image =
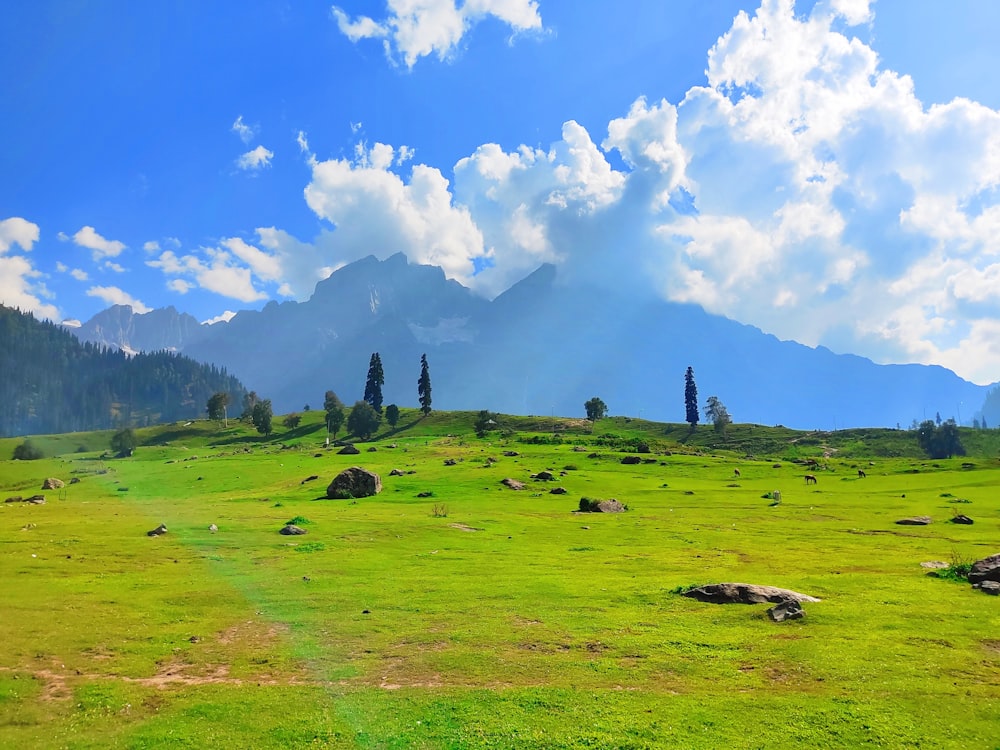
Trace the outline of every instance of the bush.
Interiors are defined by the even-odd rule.
[[[309,524],[312,522],[310,520],[302,516],[297,515],[288,521],[287,520],[286,525],[302,525]]]
[[[600,500],[587,497],[581,497],[579,504],[579,510],[582,512],[597,512]]]
[[[35,444],[29,439],[25,439],[20,445],[16,446],[13,452],[13,459],[18,460],[37,460],[45,457],[42,449]]]
[[[121,430],[115,433],[111,439],[110,444],[111,449],[119,456],[129,456],[134,450],[137,444],[136,436],[133,430],[129,428]]]

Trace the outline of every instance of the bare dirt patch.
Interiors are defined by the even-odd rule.
[[[483,531],[483,529],[479,528],[472,527],[465,524],[459,523],[450,523],[449,527],[457,529],[466,532],[476,532]]]

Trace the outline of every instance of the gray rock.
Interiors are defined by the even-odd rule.
[[[986,581],[1000,581],[1000,552],[973,563],[968,578],[970,582],[974,584]]]
[[[504,451],[503,455],[507,457],[516,457],[520,455],[517,451],[507,450],[509,451]]]
[[[596,512],[607,513],[618,513],[625,512],[625,506],[616,499],[612,498],[607,500],[602,500],[595,505]]]
[[[25,499],[25,502],[36,505],[41,505],[46,503],[46,499],[43,495],[37,494],[39,495],[34,495]]]
[[[382,483],[379,475],[360,467],[351,467],[338,474],[327,488],[327,498],[366,497],[378,494],[382,489]]]
[[[389,472],[389,476],[404,476],[405,472],[403,470],[397,469],[393,469]]]
[[[927,525],[931,523],[931,518],[928,516],[914,516],[916,517],[904,518],[896,521],[896,525]]]
[[[818,598],[813,597],[790,590],[769,586],[740,583],[719,583],[706,585],[685,591],[683,595],[703,602],[714,603],[744,603],[748,604],[767,603],[779,603],[789,600],[799,602],[820,602]]]
[[[81,479],[78,477],[75,477],[71,478],[69,483],[71,484],[75,484],[80,483]]]
[[[1000,595],[1000,582],[989,580],[974,585],[974,588],[977,588],[985,593],[995,596]]]
[[[510,478],[503,479],[500,483],[513,490],[523,490],[525,487],[524,483],[514,479]]]
[[[550,494],[560,495],[567,494],[566,488],[562,487],[557,487],[550,490]]]
[[[447,466],[453,466],[457,463],[456,459],[452,458],[449,458],[444,460],[444,465]]]
[[[968,525],[973,525],[974,521],[966,515],[962,514],[957,514],[950,519],[949,519],[951,523],[957,524]]]
[[[642,458],[639,456],[626,456],[621,459],[620,463],[627,465],[638,464],[642,463]]]
[[[805,614],[799,602],[792,600],[785,600],[768,609],[767,612],[772,621],[777,622],[782,622],[787,620],[804,618]]]
[[[555,479],[555,476],[551,472],[547,471],[541,471],[536,474],[532,475],[532,478],[541,481],[551,481]]]
[[[167,533],[167,527],[162,522],[159,526],[154,529],[147,532],[147,536],[152,537],[163,535]]]
[[[41,488],[43,490],[49,490],[60,489],[64,487],[65,485],[63,481],[57,478],[49,478],[45,479]]]
[[[307,530],[293,524],[288,524],[281,529],[280,529],[279,533],[283,535],[303,535],[307,533]]]
[[[337,452],[342,455],[355,455],[360,454],[360,450],[352,444],[347,444]]]

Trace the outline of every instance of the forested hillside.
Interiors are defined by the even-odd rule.
[[[208,398],[215,392],[228,392],[232,403],[240,403],[245,390],[238,380],[216,367],[198,363],[186,357],[165,352],[147,353],[128,358],[124,353],[80,342],[71,334],[51,323],[38,321],[32,316],[0,305],[0,435],[41,434],[147,424],[203,416]]]

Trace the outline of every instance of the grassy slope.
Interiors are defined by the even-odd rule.
[[[399,430],[357,457],[323,450],[322,413],[308,412],[300,428],[265,439],[232,422],[228,431],[206,421],[138,431],[144,445],[132,459],[102,461],[107,433],[39,438],[63,456],[36,462],[0,462],[0,494],[33,494],[46,476],[81,477],[41,506],[0,506],[0,573],[6,583],[0,626],[0,746],[41,747],[507,747],[772,747],[793,736],[801,747],[996,747],[1000,729],[1000,601],[922,573],[920,560],[981,557],[1000,550],[999,466],[991,443],[972,459],[920,460],[901,432],[872,431],[810,435],[737,425],[720,448],[712,431],[606,419],[591,433],[580,423],[542,418],[507,418],[513,436],[473,437],[470,414],[435,414],[423,421],[405,409]],[[784,586],[822,597],[803,621],[773,625],[760,607],[705,605],[672,594],[681,585],[733,579]],[[337,470],[359,463],[383,475],[382,495],[354,502],[317,500]],[[613,516],[572,514],[580,495],[620,498],[631,511]],[[639,438],[669,453],[646,465],[622,466],[617,448]],[[529,473],[568,466],[563,497],[528,479]],[[819,483],[807,488],[794,458],[820,458]],[[548,441],[555,421],[567,427],[558,446],[522,443],[532,430]],[[306,518],[307,537],[283,537],[275,532],[292,517]],[[920,513],[936,519],[929,527],[898,527],[893,520]],[[511,492],[498,484],[507,475],[529,482],[528,491]],[[971,528],[943,522],[956,510],[977,519]],[[170,534],[152,540],[143,533],[162,521]],[[784,497],[776,508],[760,496],[776,488]],[[0,441],[0,455],[9,455],[17,441]],[[389,478],[392,467],[416,472]]]

